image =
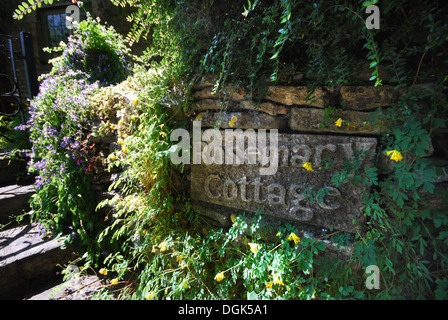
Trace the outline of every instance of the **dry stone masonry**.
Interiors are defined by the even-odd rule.
[[[278,170],[272,175],[259,175],[260,163],[226,164],[191,164],[191,196],[194,208],[213,223],[223,226],[230,225],[230,215],[243,213],[250,214],[258,212],[272,221],[281,221],[294,224],[302,231],[306,230],[316,234],[323,229],[359,231],[355,228],[349,228],[361,213],[360,196],[364,190],[346,184],[336,187],[331,181],[334,171],[342,168],[343,163],[354,155],[355,151],[363,152],[363,165],[370,165],[370,158],[376,153],[377,141],[382,127],[371,125],[369,112],[393,105],[403,92],[389,86],[375,87],[341,87],[337,93],[318,88],[311,94],[306,86],[268,86],[264,99],[258,102],[251,100],[243,90],[229,86],[225,88],[226,96],[214,92],[214,80],[205,76],[197,85],[194,92],[196,112],[191,120],[200,120],[202,129],[219,128],[224,138],[226,129],[234,129],[237,135],[244,135],[247,130],[278,129]],[[337,118],[342,118],[345,124],[341,127],[334,125]],[[302,165],[308,161],[314,170],[307,171]],[[311,194],[317,195],[321,192],[319,201],[310,199]],[[208,144],[203,140],[203,148]],[[331,106],[336,102],[337,107]]]

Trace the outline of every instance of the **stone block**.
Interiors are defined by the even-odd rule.
[[[217,126],[223,129],[229,128],[240,129],[279,129],[287,126],[286,120],[266,114],[262,113],[237,112],[224,113],[218,112],[205,112],[200,120],[201,120],[201,127],[207,127],[212,128]],[[234,116],[237,120],[231,125],[229,123]]]
[[[402,90],[394,90],[394,87],[385,85],[376,87],[372,86],[345,86],[341,88],[340,93],[342,101],[343,101],[344,109],[355,110],[374,110],[380,107],[386,107],[391,106],[396,103],[404,91]]]
[[[323,109],[306,108],[300,108],[296,107],[291,110],[291,114],[289,120],[289,125],[290,129],[298,131],[313,132],[350,133],[379,134],[381,127],[377,126],[378,125],[372,126],[370,123],[370,117],[369,113],[349,110],[337,110],[331,114],[331,121],[326,125],[325,112]],[[340,127],[336,126],[334,122],[339,118],[343,119],[345,123]]]
[[[376,138],[293,134],[279,134],[278,145],[278,167],[275,174],[260,176],[260,161],[250,165],[246,162],[238,165],[232,164],[192,164],[191,169],[191,196],[193,200],[209,203],[253,213],[259,211],[263,214],[286,221],[291,221],[315,226],[323,228],[332,228],[340,230],[350,227],[353,220],[359,217],[360,209],[359,205],[362,188],[353,189],[350,184],[343,184],[337,188],[331,183],[332,173],[354,154],[354,149],[365,151],[369,155],[374,154],[377,142]],[[314,171],[307,171],[302,165],[306,162],[311,162]],[[318,202],[315,193],[313,201],[309,196],[312,192],[316,192],[322,192]],[[218,212],[213,212],[210,218],[219,221]],[[369,157],[365,156],[363,165],[369,164]],[[225,223],[227,218],[223,217],[221,222]]]
[[[321,108],[328,106],[329,100],[325,93],[322,89],[318,88],[312,93],[309,92],[307,87],[303,86],[298,87],[286,86],[269,86],[265,98],[270,101],[290,106],[293,105],[306,105]]]
[[[75,258],[73,254],[71,248],[61,249],[61,241],[55,238],[51,239],[44,239],[39,234],[39,227],[35,224],[31,225],[27,225],[0,232],[0,299],[15,299],[21,297],[35,285],[42,284],[55,276],[55,272],[60,269],[59,265],[66,263],[71,259]]]
[[[281,115],[287,114],[287,109],[285,106],[276,104],[269,102],[262,102],[258,104],[251,100],[245,100],[240,104],[241,108],[245,109],[264,113],[268,114],[272,116]]]

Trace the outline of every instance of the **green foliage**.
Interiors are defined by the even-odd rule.
[[[71,227],[90,251],[85,264],[106,267],[113,279],[126,284],[119,297],[137,299],[244,299],[248,298],[289,299],[399,299],[446,298],[448,223],[445,204],[432,199],[447,199],[436,187],[435,180],[440,170],[427,157],[430,141],[446,124],[446,101],[443,93],[447,77],[446,42],[448,30],[445,20],[447,10],[438,6],[438,1],[421,2],[417,1],[377,3],[381,10],[381,30],[368,30],[365,26],[365,8],[376,1],[320,1],[305,3],[298,1],[225,1],[113,0],[115,5],[132,6],[135,10],[130,17],[133,27],[126,39],[131,43],[144,38],[152,43],[139,60],[141,65],[127,81],[110,88],[91,88],[94,79],[114,84],[126,78],[126,60],[120,55],[126,52],[121,40],[113,31],[91,22],[79,25],[82,31],[65,47],[51,74],[58,77],[53,89],[45,91],[36,101],[36,122],[32,124],[36,161],[47,160],[42,178],[48,178],[33,200],[34,213],[57,233]],[[288,225],[272,232],[277,235],[273,242],[262,237],[263,220],[260,215],[235,217],[230,229],[212,230],[203,236],[196,228],[204,221],[191,210],[188,195],[179,190],[174,178],[184,168],[171,165],[168,151],[173,146],[168,137],[172,130],[186,125],[182,118],[191,108],[189,97],[191,83],[202,74],[213,74],[216,79],[214,92],[225,92],[225,83],[240,85],[252,98],[262,98],[268,80],[278,84],[307,84],[311,89],[321,86],[338,88],[342,85],[366,84],[357,76],[367,67],[370,72],[368,85],[391,84],[407,90],[394,106],[373,112],[370,125],[384,128],[377,151],[366,165],[364,152],[358,150],[331,178],[336,187],[348,183],[355,191],[360,216],[346,230],[322,230],[322,235],[306,236]],[[109,189],[116,191],[116,196],[99,204],[98,209],[113,208],[107,216],[108,225],[90,212],[88,199],[89,189],[83,170],[77,165],[77,158],[88,162],[87,146],[83,148],[84,131],[77,131],[92,112],[106,113],[119,106],[102,103],[118,92],[130,100],[117,127],[122,148],[109,156],[110,169],[119,165],[125,170]],[[364,267],[377,264],[381,272],[380,290],[366,290]],[[101,63],[97,54],[93,64],[85,54],[78,55],[78,49],[90,55],[92,49],[101,49],[111,65],[97,74],[94,67]],[[66,102],[68,87],[73,98],[81,98],[89,87],[96,104]],[[307,200],[321,202],[328,189],[307,190]],[[75,138],[71,143],[80,142],[77,148],[59,148],[65,136]],[[335,107],[325,109],[325,125],[332,125]],[[62,165],[69,173],[61,179],[52,172]],[[418,87],[416,82],[433,82],[435,87]],[[322,166],[333,169],[330,158]],[[47,146],[55,146],[55,153],[48,152]],[[29,8],[22,5],[17,15]],[[109,129],[107,123],[99,132]]]
[[[29,167],[29,172],[36,172],[35,193],[31,199],[32,221],[39,221],[47,233],[66,236],[66,243],[77,242],[88,252],[97,252],[96,233],[104,228],[100,216],[92,214],[94,209],[93,198],[90,182],[90,175],[92,163],[86,129],[89,125],[92,109],[92,97],[98,91],[100,84],[104,85],[125,77],[128,73],[125,62],[125,52],[119,37],[112,28],[106,28],[90,18],[80,24],[68,43],[60,46],[61,56],[52,60],[53,67],[49,74],[43,76],[38,96],[31,101],[30,118],[27,124],[32,145]],[[92,71],[93,64],[101,66],[96,59],[108,62],[111,69]],[[86,52],[92,51],[99,53],[89,62]],[[114,75],[109,74],[112,69]]]
[[[37,1],[32,0],[28,0],[28,2],[22,2],[14,11],[13,17],[18,20],[22,19],[24,15],[28,13],[28,14],[37,9],[42,7],[42,4],[46,4],[49,5],[53,4],[53,0],[35,0]]]

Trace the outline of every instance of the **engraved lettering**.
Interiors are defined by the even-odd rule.
[[[301,202],[305,200],[305,194],[296,192],[299,189],[304,188],[303,186],[292,184],[290,187],[289,193],[292,198],[291,203],[294,205],[289,208],[289,214],[291,217],[300,221],[309,221],[314,217],[314,213],[312,209],[308,207],[301,205]]]
[[[311,161],[310,160],[310,158],[312,153],[311,148],[307,145],[301,144],[303,145],[297,145],[293,146],[292,150],[294,153],[298,153],[299,151],[303,151],[303,155],[293,155],[291,158],[291,166],[300,167],[302,167],[303,163]]]
[[[258,176],[252,184],[254,187],[254,202],[258,203],[262,203],[266,201],[266,199],[260,199],[260,187],[264,184],[262,183],[261,182],[261,178],[259,177]]]
[[[278,183],[274,183],[269,185],[267,189],[268,193],[268,197],[267,199],[269,204],[272,205],[283,205],[287,204],[285,202],[286,190],[284,186]],[[279,194],[275,194],[271,193],[276,189],[279,190]]]
[[[234,200],[236,199],[238,195],[238,191],[237,186],[232,180],[225,180],[223,188],[224,198],[229,201]]]
[[[216,175],[210,175],[205,179],[204,183],[204,187],[206,195],[210,198],[215,199],[220,198],[222,194],[218,193],[218,195],[213,195],[210,189],[210,184],[211,180],[216,179],[222,182],[222,180]]]
[[[332,144],[328,144],[324,145],[318,145],[315,147],[314,164],[314,165],[318,167],[321,166],[322,154],[324,150],[329,150],[333,152],[337,149],[336,145]]]
[[[340,203],[332,201],[334,202],[331,203],[325,203],[325,199],[328,197],[340,197],[341,195],[340,191],[336,188],[335,187],[327,186],[328,193],[321,202],[318,203],[321,208],[329,210],[334,210],[339,208],[340,207]]]
[[[247,197],[247,191],[246,186],[248,185],[247,182],[247,178],[245,177],[243,177],[240,182],[241,190],[241,197],[242,201],[247,202],[248,202],[252,201],[253,200]]]

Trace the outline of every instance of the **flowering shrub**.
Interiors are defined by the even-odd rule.
[[[79,27],[74,35],[70,36],[67,44],[62,42],[58,48],[49,49],[49,51],[62,51],[62,54],[52,60],[53,68],[49,75],[62,74],[72,71],[77,71],[84,72],[87,79],[90,83],[98,81],[100,85],[116,84],[126,79],[131,70],[131,62],[129,54],[130,50],[124,43],[120,35],[116,32],[112,26],[107,27],[100,24],[99,19],[95,20],[89,18],[79,23]]]
[[[130,72],[123,43],[113,29],[102,26],[90,18],[81,23],[75,33],[69,39],[68,44],[62,43],[56,50],[63,51],[60,56],[52,60],[53,67],[50,73],[42,77],[38,96],[32,100],[29,110],[30,117],[24,129],[29,128],[32,146],[28,171],[36,173],[35,188],[36,192],[31,201],[33,219],[41,222],[48,232],[68,235],[67,242],[79,241],[85,245],[90,252],[95,245],[94,228],[101,227],[97,217],[93,214],[94,206],[90,184],[89,172],[91,168],[86,137],[92,110],[91,98],[101,86],[123,80]]]

